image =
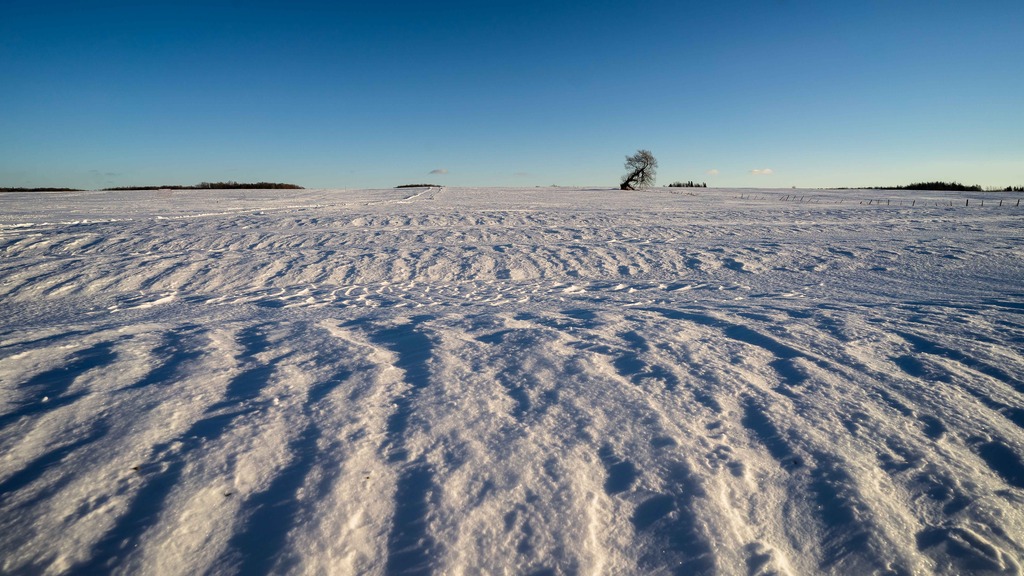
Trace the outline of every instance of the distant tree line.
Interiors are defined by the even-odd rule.
[[[69,188],[35,188],[13,187],[0,187],[0,192],[78,192],[84,190]]]
[[[669,184],[668,183],[668,187],[676,187],[680,188],[684,187],[695,188],[707,188],[706,183],[702,182],[698,183],[691,181],[683,182],[677,181]]]
[[[423,188],[437,187],[439,188],[440,186],[433,184],[405,184],[394,187],[397,189],[406,188],[416,188],[425,187]]]
[[[188,190],[211,189],[305,189],[298,185],[283,183],[262,182],[252,183],[241,183],[233,181],[225,182],[201,182],[200,184],[192,186],[169,185],[159,186],[127,186],[102,189],[105,191],[128,191],[151,190]]]
[[[972,191],[979,192],[983,191],[981,186],[977,185],[965,185],[955,182],[937,182],[929,182],[915,183],[903,186],[881,187],[871,188],[881,190],[913,190],[936,191]]]

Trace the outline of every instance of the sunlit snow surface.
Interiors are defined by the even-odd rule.
[[[203,191],[4,194],[0,203],[0,573],[614,574],[1020,573],[1024,560],[1024,210],[1012,195],[936,193],[715,190],[429,189],[365,191]]]

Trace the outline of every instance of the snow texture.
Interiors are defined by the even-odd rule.
[[[422,189],[349,191],[182,191],[4,194],[0,208],[0,573],[195,574],[199,573],[408,574],[1020,574],[1024,563],[1024,212],[1009,196],[946,193],[730,190]]]

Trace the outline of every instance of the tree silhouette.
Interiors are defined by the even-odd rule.
[[[654,184],[656,175],[657,161],[649,150],[639,150],[634,155],[626,157],[625,167],[627,172],[620,185],[620,190],[633,190],[650,186]]]

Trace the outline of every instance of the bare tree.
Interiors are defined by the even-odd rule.
[[[656,175],[657,161],[649,150],[638,150],[636,154],[626,157],[625,167],[627,171],[620,186],[620,190],[633,190],[650,186],[654,184]]]

